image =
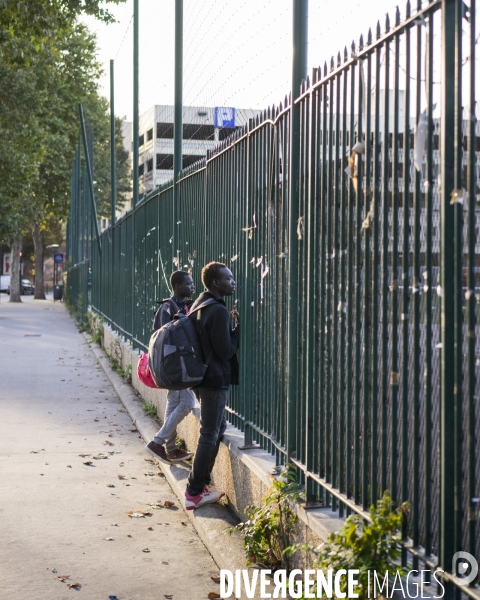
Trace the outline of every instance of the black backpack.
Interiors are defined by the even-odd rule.
[[[168,298],[157,302],[160,306],[158,308],[154,313],[153,326],[153,330],[156,331],[161,328],[160,321],[160,313],[162,309],[164,303],[169,303],[172,309],[171,318],[173,319],[174,315],[179,311],[179,307],[172,298]]]
[[[174,319],[153,333],[150,339],[148,351],[149,361],[149,368],[153,378],[158,387],[170,390],[181,390],[194,387],[200,384],[208,367],[211,355],[205,361],[202,353],[199,334],[197,330],[197,323],[191,319],[191,315],[211,304],[217,303],[216,299],[210,298],[195,308],[186,316],[182,314],[175,314]]]

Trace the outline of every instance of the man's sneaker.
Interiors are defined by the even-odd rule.
[[[177,449],[172,452],[167,454],[167,457],[170,462],[175,463],[184,461],[189,459],[193,457],[193,454],[194,453],[179,449]]]
[[[164,463],[171,464],[171,462],[168,457],[165,449],[163,445],[158,444],[154,441],[150,441],[144,448],[149,452],[156,458]]]
[[[225,496],[225,492],[216,489],[213,485],[208,484],[204,486],[204,491],[211,492],[217,492],[221,493],[221,497]]]
[[[193,510],[205,504],[210,503],[214,503],[218,501],[225,493],[217,490],[213,491],[205,487],[201,494],[194,496],[192,496],[185,491],[185,506],[186,510]]]

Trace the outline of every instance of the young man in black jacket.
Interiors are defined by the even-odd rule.
[[[191,318],[197,321],[203,356],[208,362],[208,367],[200,386],[195,390],[200,401],[201,409],[200,436],[185,494],[185,506],[187,510],[192,510],[204,504],[215,502],[222,497],[224,492],[211,488],[211,474],[219,448],[220,442],[226,428],[226,420],[224,414],[228,391],[232,385],[238,385],[238,363],[236,354],[239,344],[239,315],[236,310],[228,311],[225,304],[224,297],[233,295],[236,286],[232,273],[223,263],[211,262],[202,269],[202,281],[207,291],[201,294],[192,306],[192,310],[207,299],[214,298],[218,302],[210,304],[193,314]],[[236,322],[235,328],[231,328],[230,314]]]

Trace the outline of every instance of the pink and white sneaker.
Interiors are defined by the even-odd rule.
[[[205,504],[210,503],[214,503],[218,501],[218,500],[226,494],[222,491],[209,489],[205,485],[203,492],[195,496],[192,496],[185,491],[185,510],[193,510]]]

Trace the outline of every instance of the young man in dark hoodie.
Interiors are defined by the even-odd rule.
[[[233,295],[236,286],[232,273],[224,263],[211,262],[202,269],[202,281],[207,291],[203,292],[193,304],[192,309],[211,298],[217,301],[194,313],[191,318],[196,320],[200,338],[203,356],[208,362],[208,367],[201,385],[195,390],[201,405],[200,436],[185,494],[185,506],[187,510],[192,510],[204,504],[215,502],[222,497],[224,492],[211,488],[211,474],[219,448],[220,442],[226,428],[226,420],[224,414],[228,391],[232,385],[238,385],[238,363],[236,354],[239,344],[239,315],[236,310],[228,311],[225,304],[224,297]],[[236,320],[236,326],[232,330],[230,315]]]
[[[167,395],[167,403],[163,425],[152,440],[145,447],[154,457],[165,463],[171,463],[180,462],[191,458],[194,454],[176,447],[177,426],[191,411],[195,404],[195,397],[190,389],[184,390],[168,390]],[[173,294],[171,298],[162,302],[161,306],[156,314],[154,328],[159,328],[172,320],[177,313],[188,315],[187,299],[193,296],[195,289],[192,277],[186,271],[175,271],[170,278],[170,283]]]

